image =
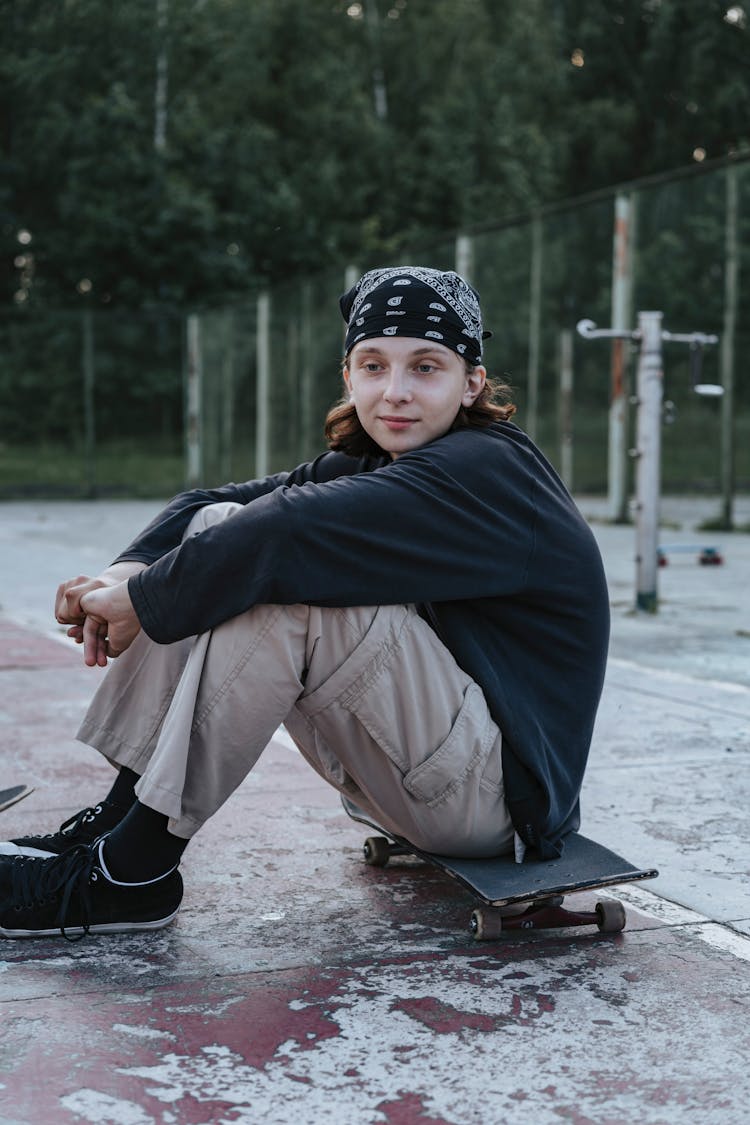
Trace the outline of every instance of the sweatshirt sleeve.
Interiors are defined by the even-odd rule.
[[[229,501],[245,505],[282,487],[309,482],[323,482],[334,479],[342,473],[361,472],[367,460],[359,460],[340,454],[328,452],[308,463],[303,463],[292,471],[275,474],[238,484],[231,483],[212,489],[194,489],[177,495],[167,505],[114,561],[135,560],[150,564],[180,545],[189,523],[199,509],[211,504]]]
[[[503,479],[503,474],[487,473],[481,453],[494,454],[497,443],[480,433],[460,431],[371,471],[324,481],[284,482],[256,498],[230,518],[184,541],[129,581],[129,591],[143,628],[156,642],[167,643],[207,630],[257,604],[309,604],[336,606],[440,601],[501,595],[522,586],[533,537],[528,481],[515,479],[506,505],[488,486],[488,479]],[[522,475],[516,455],[512,455],[505,474]]]

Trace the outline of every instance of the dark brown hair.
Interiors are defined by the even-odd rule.
[[[325,423],[324,432],[330,449],[343,452],[352,456],[383,456],[385,451],[368,435],[362,426],[353,404],[348,397],[344,397],[329,410]],[[509,385],[487,378],[484,387],[470,407],[461,406],[448,432],[466,428],[483,428],[500,421],[508,421],[516,411],[515,405],[510,401],[511,389]],[[467,374],[471,374],[475,367],[465,360]]]

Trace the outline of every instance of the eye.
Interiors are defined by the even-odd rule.
[[[423,375],[431,374],[435,369],[435,365],[428,362],[424,362],[417,365],[417,370],[419,374],[425,374]]]

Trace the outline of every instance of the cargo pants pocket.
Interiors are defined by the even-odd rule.
[[[433,751],[423,745],[419,751],[421,728],[419,702],[415,701],[413,716],[414,731],[396,744],[384,718],[385,707],[382,693],[360,695],[356,700],[349,701],[348,708],[403,775],[403,786],[414,799],[432,808],[450,799],[466,782],[471,775],[476,774],[479,785],[485,773],[493,775],[489,788],[503,792],[499,771],[487,770],[488,758],[500,733],[491,718],[482,691],[476,683],[468,681],[460,708],[447,736]]]

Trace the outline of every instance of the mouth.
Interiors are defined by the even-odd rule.
[[[404,430],[416,423],[417,419],[400,416],[380,416],[380,420],[385,426],[394,431],[399,431]]]

